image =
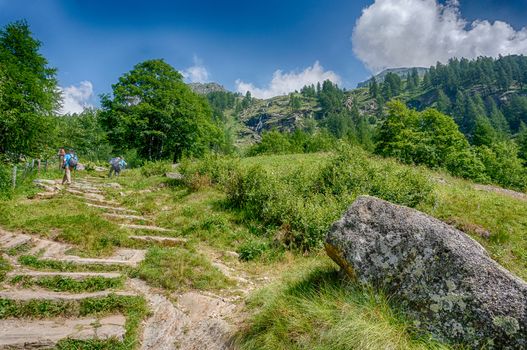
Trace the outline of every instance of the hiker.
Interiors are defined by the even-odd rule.
[[[64,156],[63,167],[65,171],[64,178],[63,176],[62,184],[67,183],[68,185],[71,184],[71,170],[75,169],[78,163],[78,159],[76,155],[75,154],[73,149],[70,149],[68,153]]]
[[[119,156],[119,157],[112,158],[110,161],[110,169],[108,177],[111,177],[114,172],[115,176],[119,176],[121,170],[125,168],[127,164],[125,161],[123,157]]]
[[[66,154],[65,149],[62,147],[61,147],[58,152],[57,155],[59,159],[59,164],[58,162],[59,169],[61,169],[63,168],[64,158]]]

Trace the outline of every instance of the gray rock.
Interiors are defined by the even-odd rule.
[[[181,173],[177,172],[169,172],[165,173],[165,176],[170,179],[181,180],[185,179],[184,178],[184,177]]]
[[[465,344],[472,348],[505,349],[527,349],[527,283],[512,274],[490,258],[483,247],[464,233],[419,211],[396,205],[373,197],[363,196],[357,199],[340,220],[334,224],[326,238],[326,251],[352,278],[362,284],[370,285],[391,295],[420,329],[429,331],[442,341]]]

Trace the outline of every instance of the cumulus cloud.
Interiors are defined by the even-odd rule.
[[[63,100],[62,107],[59,111],[59,114],[77,113],[81,113],[85,108],[92,107],[89,103],[90,98],[93,96],[93,84],[89,81],[82,81],[78,86],[72,85],[65,88],[60,88]]]
[[[376,0],[372,5],[364,9],[354,28],[352,38],[353,50],[357,57],[365,63],[367,67],[373,71],[379,71],[385,68],[434,65],[437,61],[444,62],[453,57],[474,58],[480,56],[489,56],[496,57],[500,54],[527,54],[527,27],[517,31],[508,23],[501,21],[490,22],[486,20],[479,20],[469,23],[461,16],[458,0],[452,0],[442,5],[435,0]]]
[[[204,83],[209,81],[209,75],[208,71],[201,60],[196,56],[193,57],[194,65],[188,68],[182,72],[183,77],[192,83]]]
[[[249,90],[253,96],[259,98],[267,98],[287,94],[296,90],[300,90],[304,86],[314,84],[328,80],[338,84],[341,80],[339,76],[332,71],[325,71],[317,60],[313,65],[298,73],[294,72],[284,73],[280,70],[276,70],[271,81],[267,87],[263,88],[256,87],[251,83],[246,83],[240,80],[236,80],[236,90],[244,95]]]

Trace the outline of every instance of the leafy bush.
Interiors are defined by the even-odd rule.
[[[433,201],[432,186],[428,179],[417,170],[398,164],[393,161],[371,159],[363,149],[342,146],[338,153],[334,155],[327,165],[320,168],[316,163],[308,165],[286,173],[275,172],[258,164],[243,167],[238,161],[220,157],[196,162],[183,167],[192,177],[208,175],[224,188],[229,206],[241,211],[245,217],[275,228],[280,232],[280,239],[284,244],[305,250],[319,247],[328,228],[354,200],[360,194],[370,194],[397,203],[413,207]]]
[[[143,165],[141,169],[141,173],[144,177],[159,176],[171,171],[172,168],[170,163],[165,162],[161,161],[158,161],[154,162],[147,162]]]
[[[5,199],[10,197],[12,193],[12,185],[11,172],[8,166],[4,164],[0,163],[0,199]]]
[[[239,254],[239,258],[244,261],[250,261],[255,259],[262,255],[268,248],[268,246],[266,243],[258,241],[250,241],[240,245],[237,251]]]
[[[254,145],[248,150],[247,154],[250,156],[265,154],[277,154],[300,153],[311,153],[332,150],[336,143],[336,138],[327,132],[325,131],[314,133],[309,133],[299,130],[291,133],[283,132],[273,131],[263,132],[261,142]]]

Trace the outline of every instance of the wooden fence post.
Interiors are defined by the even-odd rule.
[[[17,187],[16,186],[17,171],[17,167],[15,164],[13,167],[12,177],[13,175],[12,182],[13,188]]]

